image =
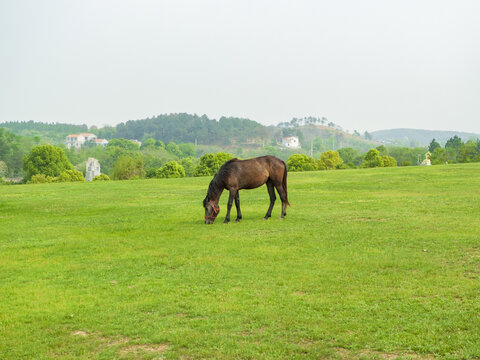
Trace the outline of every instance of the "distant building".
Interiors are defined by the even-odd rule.
[[[94,142],[97,145],[102,145],[104,147],[108,144],[108,140],[104,139],[95,139]]]
[[[90,133],[81,133],[80,135],[85,137],[85,141],[90,141],[95,139],[98,137],[94,134]]]
[[[85,145],[86,141],[94,141],[98,138],[95,134],[89,133],[82,133],[80,134],[72,134],[67,136],[65,141],[66,145],[69,149],[73,147],[76,149],[78,149]]]
[[[65,142],[68,149],[73,148],[71,147],[78,149],[85,144],[85,137],[79,134],[71,134],[73,135],[68,135]]]
[[[85,180],[88,181],[92,181],[94,177],[99,175],[101,174],[100,169],[100,165],[98,160],[94,158],[88,158],[86,165],[86,169]]]
[[[301,147],[299,142],[299,138],[296,136],[289,136],[282,139],[282,146],[286,148],[292,148],[297,149]]]

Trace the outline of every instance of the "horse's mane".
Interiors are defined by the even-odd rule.
[[[209,199],[211,198],[220,191],[223,190],[224,182],[224,181],[230,174],[233,168],[229,165],[234,162],[239,161],[239,159],[235,158],[230,160],[229,160],[222,165],[214,176],[214,177],[210,183],[208,189],[207,196]]]

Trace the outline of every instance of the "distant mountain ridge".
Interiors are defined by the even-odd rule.
[[[480,134],[465,132],[451,131],[433,130],[402,128],[397,129],[381,130],[370,132],[371,135],[374,140],[382,142],[388,145],[402,145],[411,147],[418,146],[428,146],[433,138],[443,146],[447,140],[456,135],[464,141],[475,138],[480,139]]]

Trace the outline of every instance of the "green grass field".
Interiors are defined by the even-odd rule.
[[[210,178],[197,178],[11,186],[0,186],[0,359],[399,359],[480,359],[480,164],[462,165],[290,173],[288,179],[290,207],[285,220],[280,220],[280,201],[275,206],[271,220],[263,221],[269,203],[266,187],[239,192],[244,220],[223,225],[227,196],[222,195],[220,215],[214,225],[204,225],[202,203]]]

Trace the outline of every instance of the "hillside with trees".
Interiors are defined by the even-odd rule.
[[[29,121],[13,121],[0,123],[0,128],[4,128],[10,130],[12,133],[26,137],[38,138],[38,142],[41,138],[44,142],[59,143],[64,142],[66,136],[70,134],[84,133],[88,131],[88,125],[77,125],[62,123],[49,123],[35,122],[31,120]]]
[[[400,129],[380,130],[371,132],[372,139],[391,145],[397,145],[413,147],[418,146],[427,146],[431,141],[433,139],[444,145],[447,141],[449,139],[455,136],[467,140],[471,140],[480,139],[480,134],[452,131],[429,130],[401,128]]]

